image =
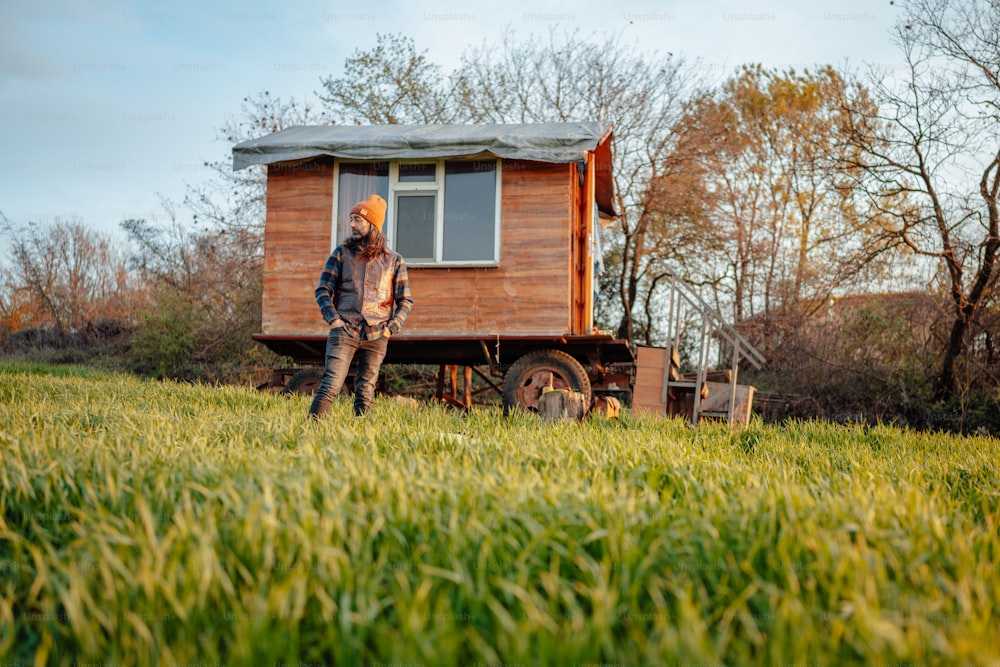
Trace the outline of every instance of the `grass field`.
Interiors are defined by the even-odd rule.
[[[6,364],[0,375],[0,664],[354,665],[379,666],[596,665],[1000,665],[1000,443],[995,439],[809,423],[730,429],[628,415],[619,420],[553,424],[484,408],[465,416],[433,404],[413,410],[379,398],[370,419],[353,421],[348,403],[335,403],[329,420],[314,426],[305,421],[308,401],[239,389],[194,387],[70,369]]]

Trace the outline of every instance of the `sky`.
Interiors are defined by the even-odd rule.
[[[374,46],[377,34],[404,34],[447,74],[457,67],[465,50],[496,42],[505,28],[520,38],[546,38],[551,30],[598,42],[613,35],[647,55],[671,53],[721,79],[743,64],[760,63],[769,68],[896,66],[903,58],[889,35],[898,11],[886,0],[849,0],[809,3],[798,0],[658,0],[491,2],[436,0],[346,2],[339,0],[232,1],[228,0],[1,0],[0,15],[0,211],[14,227],[72,219],[114,237],[124,219],[166,220],[162,201],[181,202],[188,187],[208,181],[212,175],[202,162],[231,158],[231,147],[216,135],[225,120],[239,116],[242,99],[266,91],[281,98],[316,103],[323,78],[342,75],[346,58]],[[0,262],[6,261],[8,238],[0,231]]]

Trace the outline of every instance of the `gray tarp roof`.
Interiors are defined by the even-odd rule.
[[[437,158],[490,154],[502,158],[532,160],[555,163],[585,162],[587,152],[592,151],[610,135],[611,124],[596,122],[564,123],[469,125],[406,125],[350,126],[345,125],[295,126],[238,144],[233,149],[233,169],[238,170],[251,166],[306,159],[321,156],[332,156],[341,158],[382,160],[387,159]]]

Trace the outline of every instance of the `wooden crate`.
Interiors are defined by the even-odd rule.
[[[663,398],[663,377],[664,365],[667,359],[667,349],[644,346],[638,346],[636,352],[635,380],[632,393],[632,410],[639,412],[650,412],[656,414],[664,414],[665,404]]]
[[[662,348],[638,346],[636,357],[635,383],[633,387],[632,410],[664,415],[682,415],[691,420],[694,410],[695,378],[688,375],[681,376],[676,373],[678,362],[675,352]],[[728,418],[729,401],[732,391],[732,383],[709,380],[703,384],[699,409],[699,418]],[[747,385],[736,385],[736,398],[731,425],[746,425],[749,421],[755,387]],[[671,359],[674,365],[669,371],[671,379],[670,392],[664,401],[664,365]],[[712,372],[709,377],[724,379],[732,376],[729,370]]]

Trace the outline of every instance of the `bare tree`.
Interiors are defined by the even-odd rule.
[[[449,95],[439,66],[429,61],[424,52],[418,52],[412,39],[399,35],[376,34],[376,46],[369,51],[357,50],[345,63],[344,76],[339,78],[329,77],[320,80],[326,92],[320,94],[320,99],[326,103],[329,113],[340,122],[358,124],[443,123],[452,119],[454,110],[449,101]]]
[[[175,210],[165,202],[169,225],[153,225],[142,219],[127,220],[121,224],[136,248],[132,260],[136,271],[151,288],[154,305],[142,313],[143,325],[135,338],[132,354],[137,370],[157,375],[190,379],[223,377],[242,373],[255,355],[252,334],[259,332],[262,278],[259,265],[246,257],[246,249],[254,247],[258,233],[254,230],[217,228],[205,231],[194,230],[177,219]]]
[[[139,372],[171,377],[229,379],[243,374],[263,354],[251,337],[260,326],[266,187],[266,168],[258,167],[233,172],[231,150],[233,144],[295,125],[330,123],[327,114],[317,105],[281,98],[266,91],[243,99],[240,113],[225,120],[216,135],[226,148],[223,158],[203,163],[214,173],[209,180],[189,186],[181,209],[174,201],[161,200],[166,222],[131,218],[120,223],[133,244],[131,267],[149,287],[153,306],[142,311],[143,324],[132,346],[132,362]]]
[[[630,339],[637,333],[649,339],[652,323],[641,322],[642,332],[634,332],[642,294],[651,288],[650,261],[666,259],[652,255],[657,248],[662,251],[668,245],[660,240],[669,233],[665,218],[657,213],[650,186],[677,161],[682,140],[675,128],[683,114],[685,101],[704,86],[698,70],[671,54],[638,54],[618,36],[607,36],[599,41],[581,39],[577,33],[559,35],[554,29],[546,38],[519,39],[508,29],[496,44],[484,44],[463,54],[462,65],[450,80],[460,118],[473,122],[524,122],[607,121],[613,125],[615,139],[613,155],[618,217],[605,240],[609,251],[606,261],[616,273],[616,310],[619,314],[618,335]]]
[[[249,230],[258,234],[247,237],[252,244],[256,238],[257,248],[248,248],[251,256],[260,256],[265,216],[266,171],[262,166],[233,171],[231,149],[234,144],[297,125],[330,123],[328,115],[316,105],[276,96],[265,90],[254,96],[248,96],[242,100],[240,113],[226,119],[216,132],[217,138],[227,148],[222,159],[205,161],[204,165],[212,172],[212,179],[188,186],[183,204],[192,212],[194,224],[203,224],[212,229]]]
[[[110,317],[128,317],[135,301],[137,287],[133,277],[126,269],[125,259],[108,238],[88,228],[79,220],[68,221],[59,219],[48,225],[32,224],[18,229],[0,213],[0,228],[10,236],[9,267],[3,269],[0,278],[7,294],[4,307],[9,318],[16,308],[20,313],[18,325],[22,327],[36,327],[51,326],[60,334],[85,327],[96,319]]]
[[[635,320],[633,312],[648,285],[651,254],[663,232],[662,217],[653,214],[648,188],[650,180],[667,162],[679,139],[671,131],[681,114],[683,101],[699,86],[698,72],[670,54],[638,54],[618,37],[606,37],[600,41],[582,39],[577,33],[561,34],[554,29],[546,36],[521,39],[508,28],[497,41],[466,50],[459,67],[445,79],[439,67],[429,62],[408,37],[379,35],[376,47],[367,52],[357,51],[346,63],[344,77],[324,79],[325,94],[321,96],[333,118],[340,122],[369,123],[520,123],[580,121],[608,121],[614,126],[614,155],[618,218],[606,236],[607,261],[617,280],[601,280],[602,291],[610,290],[614,305],[600,304],[601,313],[619,318],[618,334],[631,339]],[[643,334],[648,334],[649,323],[643,323]]]
[[[953,321],[944,344],[940,370],[934,382],[935,397],[943,401],[955,395],[959,362],[969,345],[969,336],[997,281],[996,263],[1000,242],[997,196],[1000,189],[1000,10],[995,0],[901,0],[896,3],[902,10],[893,35],[906,60],[898,82],[884,73],[873,77],[873,93],[880,106],[875,114],[851,107],[850,145],[858,152],[849,166],[869,194],[871,207],[883,221],[883,234],[911,252],[938,261],[952,306]]]

